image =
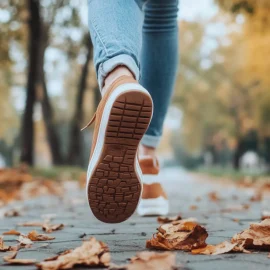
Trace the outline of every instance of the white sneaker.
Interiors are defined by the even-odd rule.
[[[143,175],[143,190],[141,199],[137,209],[138,214],[142,216],[153,215],[167,215],[169,211],[169,202],[166,194],[163,188],[158,179],[159,167],[158,161],[156,158],[148,157],[144,157],[139,160],[140,165]]]

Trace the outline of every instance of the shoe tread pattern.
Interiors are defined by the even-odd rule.
[[[94,215],[100,220],[107,223],[116,223],[124,221],[132,215],[136,209],[141,193],[141,185],[137,175],[135,166],[136,162],[137,149],[141,139],[147,129],[151,119],[152,109],[152,102],[150,97],[143,93],[131,91],[121,95],[117,98],[112,107],[105,135],[105,139],[101,155],[96,167],[89,182],[88,189],[88,193],[89,203]]]

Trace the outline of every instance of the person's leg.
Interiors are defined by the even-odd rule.
[[[170,103],[175,81],[178,59],[178,25],[177,21],[178,5],[178,0],[148,0],[144,7],[145,17],[143,27],[143,43],[141,55],[141,72],[142,76],[140,81],[142,85],[148,89],[152,97],[154,105],[154,112],[152,120],[148,129],[141,142],[139,157],[142,170],[144,175],[143,182],[143,190],[142,199],[137,210],[140,215],[166,215],[169,210],[169,203],[165,192],[160,182],[160,178],[157,176],[159,172],[159,164],[156,155],[156,149],[159,143],[162,133],[163,123]]]
[[[98,79],[100,90],[104,87],[105,78],[115,70],[118,66],[123,66],[129,70],[133,75],[135,79],[139,80],[139,57],[141,48],[142,38],[141,27],[142,29],[143,15],[141,9],[135,1],[117,0],[112,1],[106,0],[88,0],[89,27],[91,38],[94,48],[94,63]]]
[[[143,36],[141,56],[141,77],[140,82],[150,93],[152,97],[154,105],[154,111],[152,120],[148,129],[142,140],[143,145],[142,150],[143,152],[151,155],[155,154],[155,150],[159,143],[162,133],[163,124],[171,99],[174,87],[178,62],[178,23],[177,19],[178,11],[178,0],[148,0],[144,7],[144,11],[145,17],[143,27]]]
[[[91,37],[94,45],[94,61],[98,77],[99,85],[102,91],[102,98],[94,118],[95,122],[90,159],[87,174],[87,194],[90,207],[97,218],[102,221],[110,223],[122,222],[131,216],[135,210],[139,201],[142,187],[141,182],[142,176],[137,157],[137,152],[139,144],[149,125],[152,114],[152,100],[149,92],[134,79],[139,79],[139,56],[141,44],[142,13],[135,0],[89,0],[89,21]]]

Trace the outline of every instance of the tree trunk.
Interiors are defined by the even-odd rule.
[[[238,171],[240,168],[240,159],[242,154],[241,147],[241,139],[237,139],[237,144],[233,157],[233,165],[234,169]]]
[[[87,33],[86,44],[87,50],[86,59],[82,69],[81,76],[79,81],[78,90],[76,101],[75,111],[73,119],[71,123],[70,144],[69,150],[68,159],[69,164],[78,165],[83,164],[82,149],[82,140],[80,135],[80,131],[83,118],[83,105],[84,95],[87,85],[87,79],[89,71],[89,63],[92,58],[92,43]]]
[[[47,90],[45,77],[44,70],[42,73],[42,83],[43,95],[41,101],[43,116],[47,134],[47,138],[50,150],[52,155],[53,163],[55,165],[59,165],[63,164],[63,159],[60,148],[60,142],[59,137],[57,133],[57,129],[54,122],[53,111],[49,98]]]
[[[34,129],[33,116],[34,106],[36,98],[36,84],[38,79],[39,54],[41,37],[40,28],[41,22],[39,0],[28,0],[28,8],[30,16],[29,23],[29,46],[28,44],[29,63],[27,81],[26,104],[22,120],[21,135],[22,139],[21,144],[21,161],[30,165],[33,165],[34,139]]]
[[[41,103],[44,123],[46,128],[48,144],[52,155],[53,165],[59,165],[63,164],[63,159],[60,148],[60,142],[59,137],[57,133],[57,129],[54,122],[54,115],[52,106],[49,98],[46,84],[46,80],[44,70],[44,62],[45,52],[48,45],[49,33],[49,25],[43,24],[42,27],[42,38],[41,57],[40,55],[41,63],[39,68],[40,76],[40,88],[41,92],[39,98]]]

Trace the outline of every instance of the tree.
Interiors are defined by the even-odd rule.
[[[27,94],[26,103],[22,123],[22,133],[21,131],[22,142],[21,161],[33,165],[34,138],[34,133],[33,116],[34,106],[36,99],[36,88],[39,81],[39,72],[38,72],[40,64],[41,44],[41,23],[42,25],[40,14],[40,5],[38,0],[28,0],[29,19],[28,23],[29,27],[29,48],[28,46],[29,62],[27,80]]]
[[[82,125],[83,115],[83,105],[84,95],[87,85],[87,79],[89,72],[89,63],[92,59],[92,54],[93,50],[92,45],[90,38],[89,33],[86,33],[83,42],[83,46],[85,47],[86,51],[85,61],[82,68],[81,74],[78,85],[78,90],[76,100],[75,110],[73,118],[71,122],[70,144],[68,158],[69,163],[75,165],[79,165],[83,164],[82,157],[81,152],[82,154],[82,141],[80,138],[80,130]]]
[[[52,155],[53,163],[56,164],[61,164],[64,162],[65,158],[61,152],[60,146],[60,139],[57,132],[56,124],[54,114],[54,110],[49,97],[46,81],[46,75],[44,70],[45,54],[47,48],[55,46],[57,47],[66,46],[63,50],[71,48],[73,44],[66,44],[65,41],[72,41],[66,36],[62,38],[63,44],[54,44],[54,35],[52,32],[52,28],[56,28],[61,31],[61,28],[76,27],[80,27],[78,12],[78,8],[67,1],[59,0],[51,0],[48,4],[38,0],[29,1],[29,3],[36,6],[36,10],[39,20],[34,24],[39,33],[38,38],[34,38],[37,44],[38,50],[29,52],[30,58],[35,60],[37,64],[34,76],[32,71],[28,72],[32,75],[28,77],[28,82],[33,85],[32,90],[27,92],[27,99],[30,103],[30,105],[26,105],[24,121],[23,127],[27,122],[27,126],[23,130],[26,134],[23,138],[33,138],[33,127],[32,120],[30,120],[33,109],[30,110],[29,107],[33,108],[35,100],[40,101],[42,106],[43,118],[45,123],[48,141]],[[69,20],[65,16],[56,22],[55,20],[57,12],[61,9],[68,9],[72,11]],[[27,153],[33,152],[33,142],[28,141],[28,139],[24,139],[23,144],[23,149],[28,149]],[[22,161],[32,164],[34,159],[28,154],[27,158],[25,158],[25,150],[22,155]],[[29,44],[32,43],[33,36],[29,35]],[[79,50],[78,49],[73,53],[74,57]],[[29,146],[27,148],[26,146],[28,142]],[[29,71],[31,68],[31,66],[29,66]]]
[[[243,20],[241,32],[239,34],[241,40],[238,44],[239,51],[238,52],[241,58],[242,64],[237,73],[238,81],[244,81],[248,84],[253,84],[257,82],[248,94],[246,92],[242,100],[246,100],[249,99],[249,111],[244,121],[242,125],[244,132],[248,132],[253,129],[255,129],[259,135],[259,138],[263,145],[262,147],[269,150],[268,141],[270,138],[270,82],[269,74],[270,66],[270,59],[265,55],[269,55],[270,31],[270,21],[269,17],[270,7],[270,2],[266,0],[231,0],[233,1],[215,0],[224,11],[232,14],[232,18],[236,20],[242,15]],[[268,162],[270,168],[270,164],[266,156]],[[244,123],[247,123],[244,128]]]

